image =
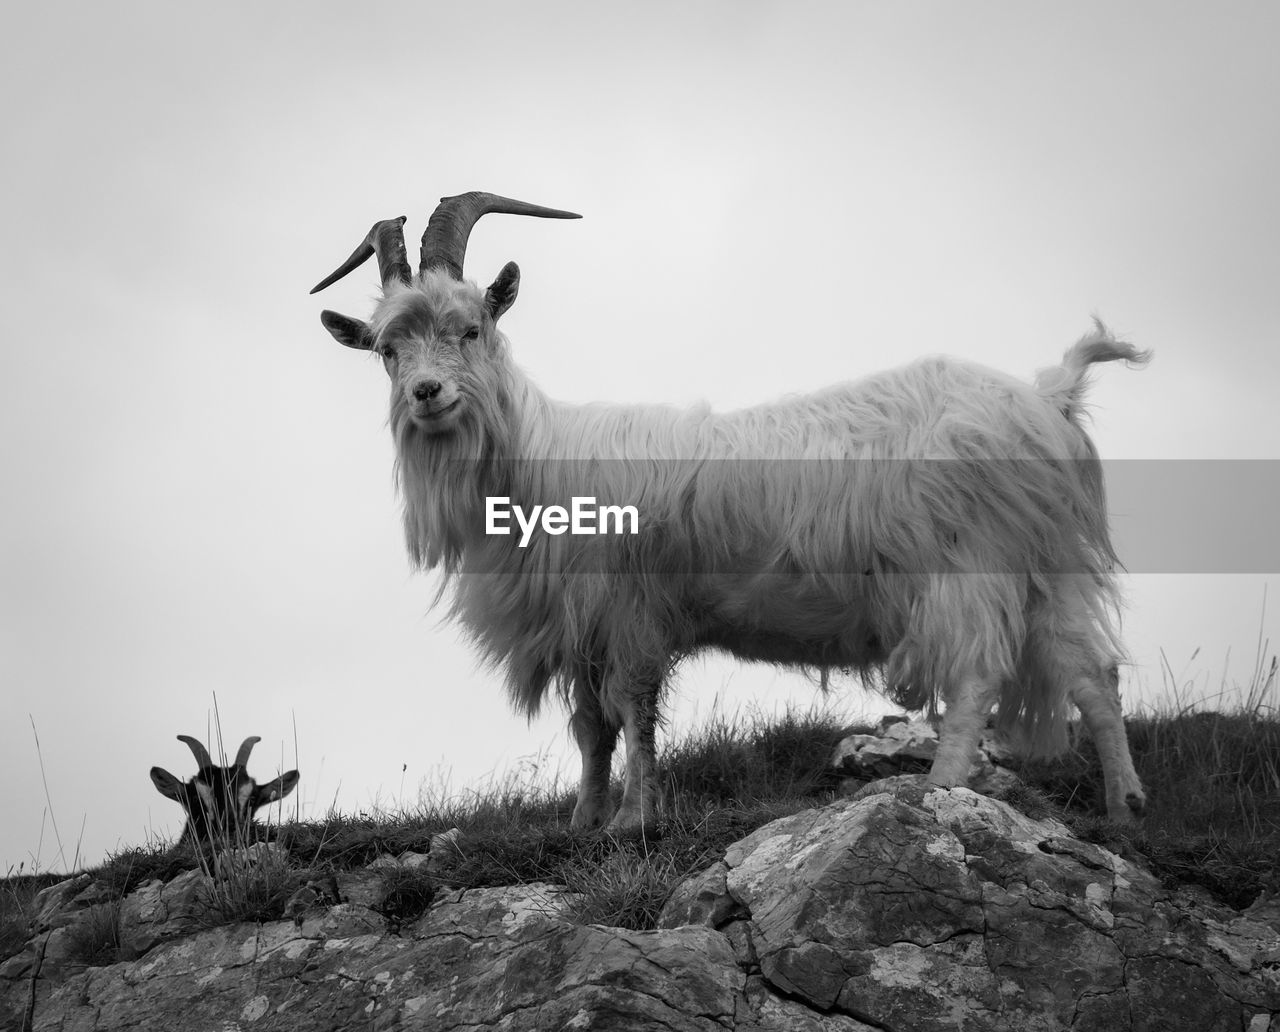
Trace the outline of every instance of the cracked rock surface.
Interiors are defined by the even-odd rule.
[[[843,1015],[880,1030],[979,1030],[1280,1030],[1280,922],[1182,899],[1163,889],[1153,876],[1100,847],[1075,839],[1059,821],[1029,819],[1007,805],[964,789],[933,789],[913,778],[871,784],[855,799],[774,821],[728,849],[724,862],[676,895],[664,913],[664,925],[699,919],[725,932],[771,990],[827,1016]]]
[[[1056,820],[1031,820],[1004,804],[963,789],[932,789],[917,778],[899,778],[870,785],[859,796],[772,822],[731,847],[722,861],[684,883],[669,902],[658,930],[641,932],[572,923],[563,916],[564,889],[546,884],[456,891],[438,896],[423,916],[391,933],[379,913],[354,897],[295,920],[193,931],[183,924],[181,893],[152,882],[122,904],[136,958],[99,968],[57,963],[53,940],[88,910],[75,901],[94,886],[62,883],[41,908],[42,929],[25,952],[0,965],[0,1027],[61,1030],[420,1029],[458,1031],[583,1029],[868,1032],[1185,1029],[1280,1032],[1280,920],[1274,908],[1241,913],[1166,891],[1150,874],[1101,848],[1076,839]]]

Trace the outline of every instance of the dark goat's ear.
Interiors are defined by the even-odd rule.
[[[518,293],[520,275],[518,267],[515,262],[507,262],[495,280],[486,291],[484,302],[486,308],[495,322],[514,302]]]
[[[252,802],[253,809],[287,796],[296,787],[300,777],[298,770],[292,770],[268,783],[255,786]]]
[[[180,803],[184,803],[184,784],[168,771],[156,766],[151,768],[150,777],[157,790],[164,796]]]
[[[373,348],[374,338],[369,326],[361,320],[355,319],[330,310],[324,310],[321,314],[321,322],[333,337],[340,343],[348,347],[361,350],[369,350]]]

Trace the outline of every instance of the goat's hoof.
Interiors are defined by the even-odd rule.
[[[604,827],[610,816],[611,811],[608,807],[599,805],[593,806],[586,806],[580,805],[575,807],[570,823],[570,830],[576,833],[589,833],[597,831]]]
[[[604,834],[615,839],[628,841],[640,839],[653,839],[659,837],[656,818],[646,818],[638,814],[624,814],[620,811],[604,830]]]
[[[1145,810],[1145,796],[1140,792],[1131,791],[1125,795],[1122,802],[1109,802],[1107,808],[1108,819],[1119,824],[1130,824],[1141,818]]]

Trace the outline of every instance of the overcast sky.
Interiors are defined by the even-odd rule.
[[[1093,312],[1156,357],[1147,370],[1102,369],[1092,392],[1094,439],[1108,460],[1280,460],[1275,391],[1280,369],[1279,8],[1263,4],[1022,3],[772,4],[735,2],[691,4],[462,4],[30,5],[7,16],[2,214],[5,344],[0,359],[0,785],[0,867],[55,868],[180,830],[181,812],[149,783],[152,763],[188,777],[195,763],[175,734],[207,735],[215,691],[228,752],[250,733],[264,738],[250,767],[261,780],[297,765],[304,815],[413,804],[422,784],[464,786],[538,760],[577,775],[558,709],[527,726],[430,604],[435,582],[410,572],[402,549],[381,363],[336,345],[317,320],[322,306],[367,317],[377,288],[372,265],[315,298],[306,291],[349,253],[375,219],[407,214],[410,253],[438,196],[479,188],[583,213],[580,223],[487,216],[473,233],[466,274],[486,284],[509,258],[522,265],[521,296],[503,322],[518,360],[551,395],[567,399],[750,405],[944,351],[1028,377],[1088,329]],[[1113,490],[1120,555],[1130,558],[1126,704],[1161,696],[1160,652],[1198,692],[1249,679],[1259,634],[1277,639],[1280,576],[1265,543],[1276,513],[1274,462],[1201,479],[1212,463],[1169,465],[1158,487],[1120,473]],[[813,699],[810,684],[772,670],[706,659],[683,667],[673,699],[678,723],[712,708]],[[1148,545],[1171,526],[1237,545],[1230,562]],[[851,685],[833,700],[850,713],[880,713],[886,705]]]

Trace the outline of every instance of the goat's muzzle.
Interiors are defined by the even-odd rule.
[[[405,399],[413,422],[421,430],[429,434],[446,432],[453,427],[465,408],[465,399],[455,388],[451,388],[434,379],[421,379],[407,388]]]
[[[410,390],[415,401],[420,402],[428,401],[436,397],[441,392],[443,385],[439,380],[427,378],[417,381]]]

